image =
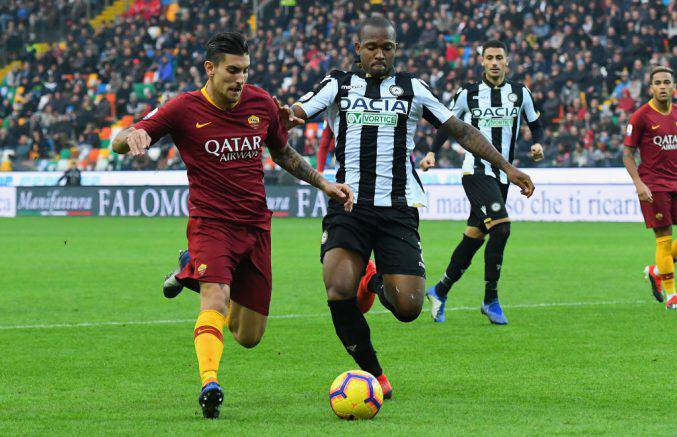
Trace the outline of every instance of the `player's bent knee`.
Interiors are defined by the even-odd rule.
[[[234,337],[237,342],[242,346],[248,349],[253,348],[259,344],[262,338],[262,333],[260,336],[246,335],[241,335],[237,333],[234,333]]]
[[[470,238],[477,239],[481,240],[484,239],[486,234],[476,227],[472,227],[468,226],[464,232],[464,236],[465,235]]]
[[[417,319],[421,312],[422,306],[418,307],[410,307],[403,310],[398,308],[394,314],[397,319],[401,322],[407,323],[412,322]]]
[[[394,315],[399,321],[407,323],[416,320],[422,311],[423,303],[423,293],[405,293],[399,292],[396,296],[393,302],[393,305],[395,309]]]
[[[511,229],[510,222],[506,221],[507,222],[502,222],[493,226],[490,230],[490,238],[498,238],[506,240],[509,238]]]
[[[332,301],[341,300],[347,300],[356,297],[356,287],[352,287],[346,284],[336,284],[338,285],[328,284],[326,290],[327,288],[327,296],[328,300]]]
[[[265,327],[249,327],[245,329],[240,325],[239,329],[231,331],[233,336],[237,343],[244,347],[248,349],[253,348],[258,345],[261,341],[263,337],[265,331]]]

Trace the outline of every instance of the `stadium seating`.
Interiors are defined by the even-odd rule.
[[[251,80],[289,104],[316,84],[330,68],[349,69],[354,59],[352,39],[361,16],[382,11],[397,24],[400,42],[398,68],[415,72],[428,82],[445,103],[449,103],[459,86],[480,76],[476,52],[484,39],[497,37],[509,44],[511,55],[510,77],[529,85],[546,124],[545,166],[620,166],[622,137],[628,114],[647,99],[647,71],[655,63],[677,66],[675,43],[677,24],[653,17],[669,17],[675,3],[630,1],[562,2],[488,2],[476,7],[462,0],[419,2],[319,2],[299,0],[296,7],[281,7],[277,1],[265,2],[257,21],[252,21],[252,1],[144,0],[89,1],[98,14],[88,22],[71,2],[59,2],[58,17],[49,19],[66,27],[59,41],[35,41],[30,35],[29,23],[44,22],[43,0],[27,2],[10,1],[10,7],[0,7],[0,51],[11,54],[6,65],[0,65],[0,150],[12,153],[0,153],[2,169],[58,169],[70,158],[76,158],[83,169],[133,169],[176,168],[181,165],[168,138],[151,158],[134,163],[131,158],[111,159],[108,150],[111,137],[177,93],[199,88],[204,81],[201,67],[202,45],[217,30],[237,30],[250,35],[252,62]],[[312,155],[318,141],[300,131],[290,135],[295,149]],[[439,162],[443,166],[458,166],[462,159],[462,149],[446,145]],[[421,158],[432,141],[431,126],[427,126],[416,135],[416,159]],[[519,165],[529,165],[527,138],[521,139],[517,155]],[[30,156],[36,129],[45,138]],[[92,130],[98,134],[98,142],[93,139]],[[11,9],[21,3],[29,7]],[[623,38],[616,32],[623,27]]]

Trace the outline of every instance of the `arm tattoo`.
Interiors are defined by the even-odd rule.
[[[477,156],[488,161],[492,164],[504,170],[508,164],[505,159],[489,141],[483,136],[481,132],[469,124],[462,121],[455,117],[453,117],[442,125],[442,126],[452,138],[455,138],[458,143],[465,149]]]
[[[290,146],[286,145],[283,149],[269,149],[273,161],[289,173],[299,179],[302,180],[319,189],[326,183],[326,179],[319,173],[300,155]]]

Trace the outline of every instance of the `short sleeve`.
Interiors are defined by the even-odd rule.
[[[451,111],[456,118],[462,119],[465,113],[469,111],[467,101],[468,93],[465,88],[460,88],[456,94],[450,106]]]
[[[540,114],[535,108],[535,104],[531,92],[525,85],[522,89],[523,97],[523,101],[522,110],[526,119],[527,123],[532,123],[539,118]]]
[[[626,133],[625,138],[624,145],[628,147],[638,147],[643,129],[642,118],[638,110],[631,117],[626,128]]]
[[[338,93],[338,72],[332,72],[326,76],[314,90],[302,96],[296,104],[301,107],[309,119],[312,118],[326,109],[334,102]]]
[[[431,91],[426,83],[415,77],[412,81],[414,96],[414,102],[422,107],[422,117],[437,129],[444,123],[452,117],[453,113],[443,104],[439,100]]]
[[[288,132],[281,121],[278,108],[270,96],[268,96],[268,102],[270,122],[268,126],[266,138],[266,146],[271,149],[281,149],[286,146],[288,139]]]
[[[180,106],[180,101],[183,96],[179,96],[170,100],[164,105],[155,109],[150,112],[140,121],[133,126],[136,129],[143,129],[148,133],[151,138],[151,144],[155,143],[167,134],[171,134],[174,126],[175,114]]]

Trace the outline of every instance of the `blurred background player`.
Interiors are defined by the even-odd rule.
[[[650,101],[639,108],[632,116],[627,127],[624,151],[624,164],[635,185],[647,228],[652,228],[656,238],[656,265],[645,267],[645,273],[650,281],[654,296],[660,302],[665,301],[667,309],[677,309],[677,294],[675,294],[674,269],[674,259],[677,255],[677,241],[672,240],[672,226],[677,223],[677,113],[672,103],[675,88],[673,70],[664,66],[657,66],[650,72],[650,90],[652,97]],[[639,149],[641,162],[638,169],[635,159],[636,150]],[[663,294],[667,294],[667,301]]]
[[[222,332],[225,323],[237,342],[248,349],[256,346],[264,334],[269,309],[272,281],[270,254],[270,213],[266,204],[261,155],[263,146],[267,146],[275,162],[295,176],[306,181],[349,209],[352,205],[352,194],[346,186],[329,183],[287,144],[287,132],[280,120],[280,116],[290,118],[290,110],[283,111],[268,93],[257,87],[246,84],[250,63],[248,44],[241,34],[228,32],[215,35],[207,44],[204,67],[209,79],[201,90],[183,93],[152,112],[136,125],[123,131],[115,138],[113,147],[116,152],[142,156],[149,146],[167,134],[171,135],[187,167],[189,183],[189,218],[187,233],[190,256],[182,256],[185,266],[174,278],[180,283],[200,292],[201,307],[194,330],[194,341],[202,387],[198,400],[205,418],[219,417],[223,393],[216,377],[223,349]]]
[[[81,172],[77,165],[76,160],[70,160],[69,167],[59,179],[57,180],[56,185],[60,185],[61,181],[65,179],[65,186],[81,186]]]
[[[327,159],[330,153],[334,151],[335,145],[334,137],[328,120],[325,120],[324,126],[320,140],[317,152],[317,172],[323,172],[326,164]]]
[[[456,117],[434,96],[425,82],[408,73],[396,73],[393,67],[397,47],[395,26],[383,16],[374,15],[361,23],[355,48],[360,57],[361,70],[349,72],[334,70],[312,91],[303,96],[293,107],[296,117],[303,119],[312,118],[326,110],[335,138],[335,154],[338,165],[336,180],[350,186],[355,191],[355,209],[348,214],[335,202],[330,202],[323,224],[321,258],[328,303],[336,333],[347,351],[361,368],[378,378],[386,398],[392,397],[392,388],[381,367],[371,342],[369,327],[363,313],[370,309],[376,294],[381,302],[400,321],[411,322],[420,315],[425,293],[425,270],[418,231],[419,220],[417,207],[425,206],[427,199],[411,159],[417,122],[422,118],[458,141],[462,146],[506,171],[510,179],[522,187],[524,194],[528,196],[534,191],[530,178],[508,163],[476,129]],[[369,261],[373,250],[376,263]]]
[[[482,245],[487,234],[489,238],[484,254],[485,264],[485,295],[481,310],[493,324],[508,324],[499,302],[497,287],[503,263],[503,255],[510,232],[510,221],[506,208],[509,181],[505,172],[473,153],[466,153],[463,165],[462,183],[471,205],[471,211],[462,240],[455,249],[445,273],[437,284],[428,289],[427,296],[431,303],[431,312],[434,322],[443,322],[446,299],[453,284],[458,281],[470,265],[473,257]],[[523,117],[525,118],[531,131],[534,144],[530,147],[533,161],[543,160],[543,149],[541,145],[543,133],[539,115],[535,108],[531,92],[523,84],[506,79],[508,56],[506,45],[502,41],[490,40],[483,45],[481,62],[484,70],[481,82],[468,84],[459,89],[452,105],[453,114],[479,129],[508,162],[512,163]],[[436,154],[448,138],[445,132],[439,130],[430,151],[420,164],[424,171],[435,165]]]

